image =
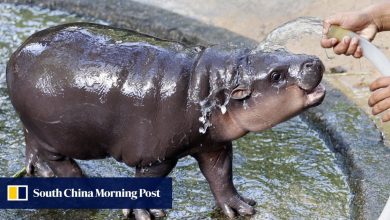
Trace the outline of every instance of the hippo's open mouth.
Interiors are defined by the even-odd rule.
[[[307,98],[306,103],[305,102],[307,108],[310,107],[316,106],[322,103],[323,100],[325,96],[326,92],[325,87],[321,84],[318,85],[318,86],[313,89],[309,91],[306,91]]]

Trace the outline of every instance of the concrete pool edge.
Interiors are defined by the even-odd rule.
[[[351,205],[351,219],[377,219],[379,216],[390,194],[390,170],[386,168],[390,165],[390,148],[384,145],[381,132],[377,128],[375,124],[364,111],[359,108],[342,93],[325,82],[327,89],[327,97],[320,106],[310,109],[300,116],[322,134],[324,139],[329,143],[328,145],[337,155],[346,170],[343,171],[347,174],[349,185],[354,196]]]
[[[327,97],[323,104],[304,113],[302,117],[312,126],[320,131],[324,139],[328,141],[330,148],[335,151],[342,162],[345,166],[345,170],[348,176],[348,181],[352,191],[355,196],[352,201],[352,218],[374,219],[378,217],[389,195],[390,189],[387,185],[390,181],[390,149],[383,145],[382,137],[375,125],[364,112],[357,107],[337,90],[327,84],[328,92]],[[81,15],[95,17],[108,21],[117,26],[130,28],[146,33],[184,42],[198,42],[202,44],[232,42],[241,46],[254,47],[257,42],[233,33],[224,29],[212,27],[197,21],[160,9],[135,2],[122,0],[116,1],[111,0],[107,1],[100,0],[96,1],[88,0],[67,1],[51,0],[46,1],[24,0],[0,0],[0,2],[31,4],[43,7],[64,10]],[[380,190],[388,189],[384,192]]]

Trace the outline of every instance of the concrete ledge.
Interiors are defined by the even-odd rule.
[[[33,4],[45,8],[66,10],[67,11],[82,16],[86,16],[95,17],[109,22],[116,26],[135,30],[139,32],[157,36],[161,38],[178,41],[186,43],[197,43],[202,45],[217,44],[231,42],[233,46],[241,46],[248,45],[255,46],[256,42],[250,39],[244,37],[238,34],[231,33],[228,35],[225,34],[226,30],[207,25],[193,19],[187,18],[177,14],[161,9],[129,0],[52,0],[0,0],[0,2],[23,4]]]
[[[348,181],[353,194],[351,206],[351,219],[377,219],[390,194],[390,148],[383,144],[382,135],[367,115],[337,90],[326,84],[328,94],[323,104],[300,115],[306,122],[321,132],[323,139],[327,141],[328,147],[338,155],[339,161],[348,177]],[[116,26],[126,28],[172,40],[181,41],[186,43],[209,44],[228,44],[235,46],[255,47],[257,42],[221,28],[213,27],[168,11],[128,0],[77,0],[73,1],[49,0],[0,0],[2,2],[37,5],[41,7],[64,10],[81,15],[94,17],[108,21]]]

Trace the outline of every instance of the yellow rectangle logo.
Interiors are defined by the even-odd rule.
[[[10,201],[28,201],[28,186],[26,185],[8,185],[7,188],[7,200]]]

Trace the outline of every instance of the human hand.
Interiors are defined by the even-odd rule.
[[[383,115],[382,116],[382,121],[385,122],[390,121],[390,111],[387,111],[386,110],[390,109],[390,77],[381,77],[376,80],[370,84],[370,89],[372,93],[368,101],[369,106],[372,107],[372,115],[376,115],[383,112],[386,111]]]
[[[367,10],[365,11],[349,12],[337,14],[330,17],[324,20],[323,27],[323,32],[324,36],[321,42],[321,46],[325,48],[329,48],[333,47],[334,52],[339,55],[344,54],[348,56],[352,55],[356,58],[362,57],[362,49],[358,44],[359,40],[357,36],[352,38],[348,36],[344,37],[342,41],[339,41],[335,38],[327,38],[326,36],[329,30],[330,25],[337,25],[345,29],[350,30],[365,38],[370,41],[373,40],[379,28],[375,22],[372,15]]]

